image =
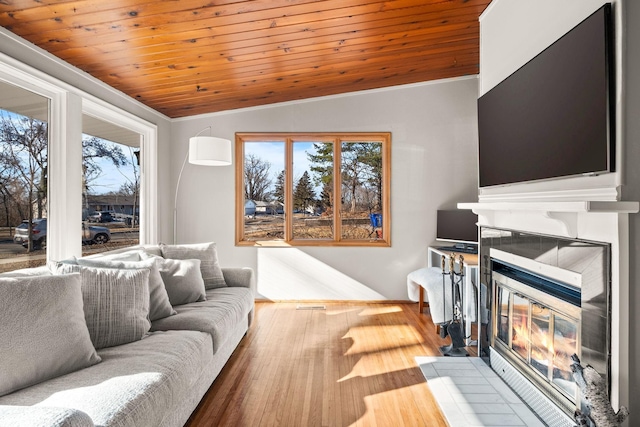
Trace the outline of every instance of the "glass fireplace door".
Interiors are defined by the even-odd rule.
[[[563,301],[559,301],[558,306],[551,308],[541,303],[521,289],[512,289],[496,280],[497,313],[496,342],[502,343],[500,347],[514,358],[534,376],[540,379],[571,399],[575,401],[577,390],[571,371],[571,356],[576,353],[579,357],[578,328],[579,320],[561,312]]]

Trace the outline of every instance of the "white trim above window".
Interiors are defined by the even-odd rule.
[[[156,243],[158,239],[158,216],[157,185],[158,181],[157,158],[158,153],[157,134],[158,127],[108,104],[87,99],[83,99],[83,113],[132,131],[141,135],[140,146],[141,150],[140,163],[140,172],[141,176],[140,183],[141,202],[140,209],[140,244]]]
[[[158,216],[157,185],[158,181],[157,158],[158,160],[157,126],[116,107],[8,56],[0,52],[0,80],[25,89],[50,99],[48,185],[49,183],[49,215],[47,229],[47,260],[58,260],[81,255],[82,251],[81,244],[82,187],[81,183],[82,169],[82,114],[88,114],[141,134],[140,145],[144,154],[141,157],[141,191],[142,199],[140,224],[140,243],[155,243],[158,238]]]

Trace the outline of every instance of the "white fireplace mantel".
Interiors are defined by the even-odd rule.
[[[496,227],[500,223],[500,227],[504,228],[509,222],[505,217],[512,216],[517,217],[517,230],[530,231],[550,230],[554,234],[572,238],[579,238],[581,219],[586,214],[622,214],[637,213],[640,209],[640,203],[636,201],[575,201],[525,202],[492,202],[458,203],[458,209],[470,209],[480,217],[479,221],[482,226]],[[526,221],[522,221],[523,216],[527,216]],[[500,221],[496,218],[501,217]]]
[[[611,401],[614,408],[628,404],[629,400],[629,252],[629,215],[640,211],[640,203],[636,201],[555,200],[551,201],[494,201],[494,202],[458,203],[458,209],[470,209],[478,215],[478,226],[503,230],[510,230],[598,242],[609,243],[611,250],[611,377]]]

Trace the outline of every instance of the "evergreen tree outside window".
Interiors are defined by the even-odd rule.
[[[236,138],[236,158],[243,160],[236,162],[236,245],[339,246],[390,246],[390,168],[391,138],[389,133],[307,133],[303,134],[285,133],[237,133]]]

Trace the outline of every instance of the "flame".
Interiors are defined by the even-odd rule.
[[[534,316],[535,321],[531,321],[531,326],[529,330],[528,323],[527,306],[514,307],[512,326],[512,348],[526,359],[528,349],[530,349],[531,362],[536,362],[537,368],[553,366],[554,370],[553,376],[571,380],[572,376],[570,368],[571,364],[570,356],[577,352],[576,343],[575,329],[568,335],[563,335],[557,330],[551,335],[549,328],[549,310],[544,311],[540,316]]]

